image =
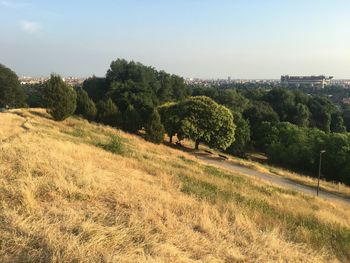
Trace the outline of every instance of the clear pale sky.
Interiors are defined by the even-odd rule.
[[[66,76],[103,76],[112,60],[119,58],[138,61],[185,77],[218,78],[279,78],[281,74],[321,74],[332,75],[336,78],[350,78],[350,0],[182,0],[93,0],[28,1],[0,0],[0,63],[12,68],[18,75],[35,76],[47,75],[53,72]]]

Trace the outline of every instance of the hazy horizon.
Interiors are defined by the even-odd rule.
[[[350,17],[348,13],[350,2],[343,0],[330,1],[322,0],[298,1],[256,0],[245,1],[181,0],[170,2],[157,0],[143,1],[137,0],[125,1],[64,1],[54,2],[33,0],[23,1],[0,1],[0,32],[2,36],[0,40],[0,63],[10,67],[20,76],[46,76],[53,72],[66,76],[88,77],[92,75],[104,76],[111,61],[120,58],[137,61],[186,78],[225,78],[229,76],[233,79],[279,79],[281,75],[318,75],[323,74],[333,76],[337,79],[350,79]]]

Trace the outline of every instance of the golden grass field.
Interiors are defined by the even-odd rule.
[[[350,262],[350,208],[344,204],[326,201],[275,186],[205,164],[189,154],[161,145],[156,145],[146,142],[141,138],[101,125],[91,124],[74,116],[62,122],[55,122],[42,110],[21,109],[0,114],[0,262],[314,262]]]

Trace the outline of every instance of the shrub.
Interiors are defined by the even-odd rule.
[[[146,135],[145,137],[148,141],[159,144],[159,143],[163,142],[164,134],[164,128],[162,124],[161,123],[159,114],[157,110],[154,110],[150,117],[149,123],[148,124],[146,128]]]
[[[71,87],[64,83],[60,76],[52,74],[50,79],[46,83],[44,94],[45,102],[49,112],[56,121],[61,121],[65,119],[74,113],[76,108],[76,98],[77,96],[75,90]]]
[[[79,90],[77,93],[77,103],[76,114],[80,114],[81,115],[85,118],[89,120],[93,120],[96,117],[97,111],[96,107],[94,103],[89,97],[86,91],[82,90]]]

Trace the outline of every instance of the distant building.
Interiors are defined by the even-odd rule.
[[[285,76],[281,76],[281,84],[285,86],[294,86],[307,85],[324,88],[325,85],[328,85],[333,77],[332,76],[328,77],[324,76],[325,75],[313,76],[295,76],[283,75]]]

